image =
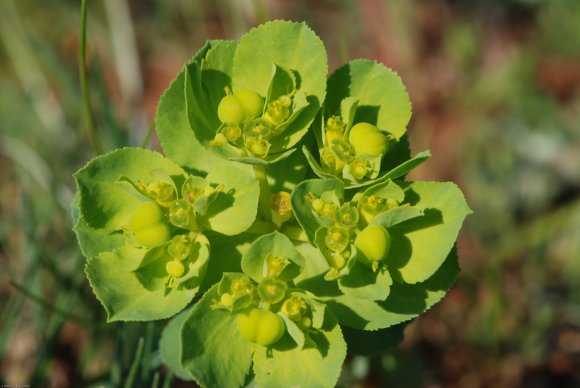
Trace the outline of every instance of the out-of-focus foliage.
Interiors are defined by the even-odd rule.
[[[412,179],[458,181],[474,211],[458,243],[462,273],[446,300],[406,328],[403,346],[391,353],[349,359],[339,383],[343,386],[424,386],[432,383],[447,386],[572,386],[580,384],[580,260],[580,26],[580,5],[576,0],[380,1],[288,1],[262,0],[144,1],[106,0],[89,3],[89,84],[98,133],[107,150],[143,142],[159,96],[187,58],[208,38],[235,38],[264,19],[305,20],[320,35],[329,51],[330,69],[355,57],[371,57],[399,71],[411,96],[414,111],[409,133],[414,152],[430,147],[434,156],[413,173]],[[74,185],[72,175],[91,155],[83,121],[76,62],[79,38],[79,1],[54,0],[45,8],[30,0],[0,1],[0,253],[0,382],[12,384],[29,383],[33,386],[149,386],[172,381],[161,367],[157,344],[163,323],[100,325],[106,319],[84,280],[83,262],[75,246],[69,211]]]

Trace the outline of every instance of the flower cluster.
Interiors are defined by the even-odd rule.
[[[250,31],[238,41],[209,41],[185,66],[160,99],[155,120],[158,136],[165,154],[129,147],[95,158],[76,173],[77,189],[73,212],[79,245],[87,258],[86,273],[93,290],[107,312],[109,321],[145,321],[173,318],[165,327],[159,349],[164,361],[177,376],[204,386],[244,386],[252,381],[261,386],[334,386],[347,353],[360,351],[358,344],[372,344],[375,351],[384,337],[399,338],[403,325],[438,302],[453,283],[458,271],[454,244],[463,221],[470,211],[460,190],[453,183],[405,181],[405,175],[431,155],[426,151],[411,157],[405,131],[411,115],[409,96],[397,73],[371,60],[353,60],[327,77],[327,58],[323,43],[305,24],[274,20]]]

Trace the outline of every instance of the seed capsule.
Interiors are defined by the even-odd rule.
[[[246,120],[255,118],[260,116],[263,110],[264,100],[257,92],[250,90],[242,90],[234,92],[234,95],[243,108],[245,112]]]
[[[378,263],[386,257],[390,248],[390,236],[387,230],[378,225],[369,225],[358,234],[354,242],[354,244],[358,251],[357,258],[362,264],[375,270],[378,268]]]
[[[170,232],[162,208],[154,202],[145,202],[136,209],[129,223],[129,229],[134,235],[137,241],[145,247],[152,247],[160,244],[168,240],[170,236]]]
[[[389,142],[387,134],[381,131],[374,125],[367,123],[358,123],[352,127],[349,133],[349,142],[353,147],[357,155],[363,154],[376,155],[382,155],[386,154],[389,148]]]
[[[218,106],[218,117],[220,121],[226,124],[236,125],[242,123],[246,117],[246,113],[242,104],[235,96],[231,95],[227,95],[223,97]]]
[[[283,319],[273,312],[256,308],[240,314],[237,321],[239,331],[242,337],[249,342],[258,344],[264,346],[271,346],[281,339],[285,331],[285,325]]]

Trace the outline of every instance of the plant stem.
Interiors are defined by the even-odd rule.
[[[154,122],[152,120],[147,129],[147,132],[143,141],[141,145],[141,148],[146,148],[151,138],[154,127],[155,127]]]
[[[255,176],[259,183],[260,190],[259,203],[259,208],[263,218],[266,220],[271,220],[271,192],[269,184],[267,178],[267,174],[265,166],[261,165],[254,165]]]
[[[99,139],[96,135],[96,126],[94,117],[91,108],[90,97],[88,91],[86,69],[86,40],[87,18],[87,11],[86,0],[82,0],[81,7],[80,47],[79,54],[79,72],[80,82],[83,104],[83,108],[86,122],[88,138],[92,148],[97,155],[102,153],[102,146]]]

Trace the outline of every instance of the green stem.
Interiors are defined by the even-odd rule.
[[[79,73],[81,90],[83,105],[83,109],[85,117],[89,141],[94,151],[97,155],[102,153],[102,146],[99,139],[96,135],[96,126],[95,121],[91,107],[90,97],[88,92],[86,68],[86,40],[87,18],[87,11],[86,0],[82,0],[81,7],[80,45],[79,56]]]
[[[147,129],[147,132],[143,141],[141,145],[141,148],[146,148],[151,138],[154,127],[155,127],[154,122],[152,120]]]
[[[271,192],[269,184],[267,178],[267,174],[265,166],[261,165],[254,165],[255,176],[259,183],[260,190],[259,203],[259,207],[262,217],[266,220],[271,220]]]

